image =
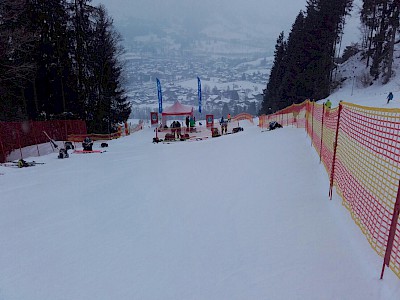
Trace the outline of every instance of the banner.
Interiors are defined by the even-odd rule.
[[[206,115],[206,126],[207,128],[212,127],[213,127],[214,120],[214,116],[212,115]]]
[[[151,125],[158,125],[158,113],[156,112],[152,112],[150,113],[151,115]]]
[[[162,93],[160,80],[157,77],[156,79],[157,83],[158,97],[159,109],[159,113],[162,113]]]
[[[198,99],[199,109],[199,113],[201,113],[202,112],[201,107],[202,103],[200,102],[202,102],[201,87],[201,82],[199,77],[197,77],[198,81]]]

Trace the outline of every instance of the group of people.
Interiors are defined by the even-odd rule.
[[[195,127],[196,121],[194,116],[187,116],[185,120],[186,127],[189,128],[189,127],[191,128]]]
[[[176,138],[180,138],[180,137],[182,133],[181,129],[183,126],[183,122],[181,125],[181,122],[177,121],[173,121],[170,126],[172,132]],[[186,128],[190,128],[190,132],[195,129],[196,124],[195,117],[190,116],[187,116],[185,120],[185,122]],[[166,126],[165,124],[164,128],[168,128],[167,124]]]
[[[172,132],[176,138],[179,138],[181,135],[181,125],[179,121],[174,121],[172,122],[170,127]]]

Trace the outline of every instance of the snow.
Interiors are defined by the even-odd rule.
[[[382,79],[372,80],[370,77],[368,82],[372,82],[372,85],[365,85],[364,82],[369,73],[368,68],[366,68],[366,60],[361,60],[359,54],[340,65],[337,72],[333,72],[333,78],[339,80],[342,78],[348,78],[343,83],[342,87],[336,91],[334,91],[328,98],[332,101],[333,106],[337,106],[341,100],[366,106],[388,108],[400,108],[400,76],[395,75],[399,74],[400,58],[400,46],[396,44],[394,55],[395,61],[393,65],[393,69],[394,75],[391,81],[386,84],[382,84]],[[389,92],[392,92],[394,96],[393,100],[387,103],[387,96]],[[322,99],[324,102],[326,99]]]
[[[0,204],[0,299],[275,299],[395,299],[400,291],[400,282],[388,268],[383,281],[379,279],[383,259],[373,251],[336,194],[331,202],[328,197],[329,180],[325,170],[303,129],[289,127],[270,132],[261,132],[257,126],[241,120],[244,132],[201,141],[152,144],[154,132],[149,126],[132,135],[108,142],[107,152],[99,154],[71,154],[70,158],[61,160],[53,153],[34,159],[47,164],[24,169],[0,167],[0,186],[2,193]],[[95,148],[99,148],[100,142],[95,142]]]
[[[334,194],[331,202],[328,197],[329,178],[304,130],[291,127],[265,132],[249,122],[241,121],[244,132],[199,141],[153,144],[154,130],[147,125],[143,130],[126,137],[108,142],[107,152],[99,154],[71,154],[70,158],[61,160],[48,144],[24,150],[33,155],[38,148],[42,156],[29,158],[46,164],[21,169],[0,166],[0,246],[0,299],[14,300],[95,299],[350,299],[397,299],[400,292],[400,280],[387,267],[383,281],[379,280],[383,259],[376,254],[341,202],[340,196]],[[400,108],[400,90],[397,77],[384,86],[378,82],[364,89],[355,78],[344,81],[343,88],[330,95],[334,107],[340,100],[376,107]],[[363,65],[353,59],[341,66],[341,74],[358,70],[356,75],[361,77]],[[394,100],[386,105],[386,94],[394,92]],[[100,140],[93,147],[100,148]]]

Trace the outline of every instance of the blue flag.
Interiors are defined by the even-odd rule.
[[[162,113],[162,93],[160,80],[157,78],[156,77],[157,84],[158,96],[159,112],[160,113]]]
[[[197,77],[198,81],[198,97],[199,109],[199,113],[201,113],[202,98],[201,91],[201,81],[199,77]]]

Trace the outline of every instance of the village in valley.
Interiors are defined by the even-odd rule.
[[[229,112],[233,115],[244,112],[256,115],[261,105],[263,94],[272,64],[272,57],[266,57],[261,54],[212,55],[196,55],[181,53],[169,53],[165,55],[159,53],[141,52],[140,54],[130,53],[125,54],[126,86],[129,99],[132,103],[132,118],[148,120],[151,112],[158,110],[158,103],[156,79],[160,80],[162,88],[163,106],[168,106],[178,101],[185,105],[192,105],[195,109],[197,116],[202,117],[198,112],[198,76],[201,80],[202,106],[202,112],[213,114],[218,117]]]

